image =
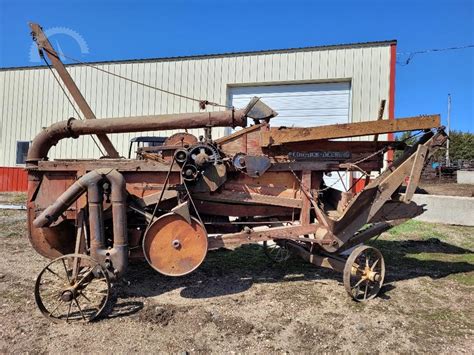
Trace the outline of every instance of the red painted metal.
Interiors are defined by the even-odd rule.
[[[365,178],[360,179],[358,180],[352,177],[351,178],[351,183],[353,186],[351,192],[355,194],[360,192],[364,189],[366,185],[365,182]],[[354,183],[355,181],[355,185]]]
[[[23,192],[27,191],[27,173],[24,168],[16,167],[0,167],[0,192]]]

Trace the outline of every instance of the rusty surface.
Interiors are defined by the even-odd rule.
[[[224,248],[233,249],[245,244],[265,242],[274,243],[276,252],[291,252],[318,266],[343,272],[346,289],[357,300],[368,300],[376,295],[383,281],[383,259],[374,248],[356,248],[348,258],[341,253],[422,212],[423,208],[410,201],[424,165],[447,138],[443,130],[430,130],[439,126],[438,115],[389,121],[382,120],[342,125],[301,128],[280,128],[270,126],[270,119],[278,114],[255,97],[244,109],[226,111],[128,117],[81,121],[72,119],[56,123],[39,133],[33,141],[27,156],[28,184],[28,225],[31,244],[38,253],[51,259],[81,251],[89,255],[112,280],[126,273],[129,259],[145,258],[155,270],[169,276],[186,275],[200,266],[209,250]],[[166,139],[164,145],[139,149],[136,159],[67,159],[48,161],[49,149],[63,139],[87,135],[104,136],[111,133],[169,130],[184,130]],[[380,173],[376,179],[369,181],[361,192],[355,195],[350,191],[340,191],[324,183],[324,174],[343,170],[356,171],[367,175],[373,171]],[[375,135],[391,132],[417,129],[427,130],[414,145],[383,141],[330,141],[335,138]],[[219,127],[245,127],[226,137],[213,141],[208,133],[198,139],[184,129]],[[403,150],[401,158],[382,171],[384,153],[396,149]],[[405,196],[397,193],[408,177],[409,181]],[[364,265],[370,253],[380,261],[371,260]],[[247,128],[247,118],[253,119],[255,124]],[[73,95],[79,104],[84,97]],[[87,118],[94,118],[90,111]]]
[[[82,135],[117,133],[166,130],[190,128],[195,128],[227,126],[233,127],[246,125],[245,108],[244,110],[202,113],[178,114],[117,118],[106,118],[98,120],[91,120],[83,121],[71,119],[54,124],[37,135],[34,139],[29,150],[27,158],[27,163],[35,162],[46,159],[50,148],[58,143],[61,139],[68,138],[76,138]]]
[[[145,257],[151,266],[157,271],[168,276],[183,276],[195,270],[203,261],[207,253],[208,245],[208,240],[206,230],[194,217],[190,224],[181,216],[174,213],[169,213],[158,218],[149,228],[145,234],[143,241],[143,249]]]

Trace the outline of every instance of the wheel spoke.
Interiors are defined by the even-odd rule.
[[[56,276],[61,280],[66,281],[66,280],[57,273],[50,269],[48,265],[45,269],[47,270],[51,273]]]
[[[61,259],[66,275],[68,282],[71,283],[71,282],[68,272],[64,259]]]
[[[82,278],[77,283],[76,287],[80,286],[93,271],[93,268],[92,268],[87,272],[86,272]]]
[[[90,299],[87,297],[83,291],[82,291],[78,294],[84,297],[89,303],[92,303]]]
[[[56,304],[55,302],[55,306],[53,310],[49,312],[49,316],[52,316],[54,312],[58,309],[62,302],[62,301],[60,298],[57,302]]]
[[[80,306],[78,301],[76,297],[74,297],[74,300],[77,306],[84,321],[86,321],[86,319]]]
[[[69,304],[68,309],[66,320],[66,322],[68,322],[70,314],[72,303],[72,299]]]
[[[354,296],[357,297],[359,295],[360,291],[360,284],[356,286],[352,289],[356,291]]]
[[[354,286],[355,287],[359,286],[364,280],[362,277]]]
[[[364,295],[364,300],[368,299],[367,298],[367,294],[369,282],[367,279],[366,281]]]
[[[380,259],[381,258],[377,259],[371,267],[372,268],[370,268],[372,272],[375,268],[377,264],[380,260]]]

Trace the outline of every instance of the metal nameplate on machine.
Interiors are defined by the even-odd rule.
[[[288,155],[289,159],[298,161],[311,160],[343,160],[350,159],[352,155],[350,151],[313,151],[309,152],[289,152]]]

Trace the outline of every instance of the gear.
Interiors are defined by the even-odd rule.
[[[221,157],[219,151],[213,146],[209,144],[200,143],[190,147],[188,157],[189,155],[189,160],[188,160],[191,164],[195,164],[197,167],[201,167],[207,164],[215,164],[219,162]]]

